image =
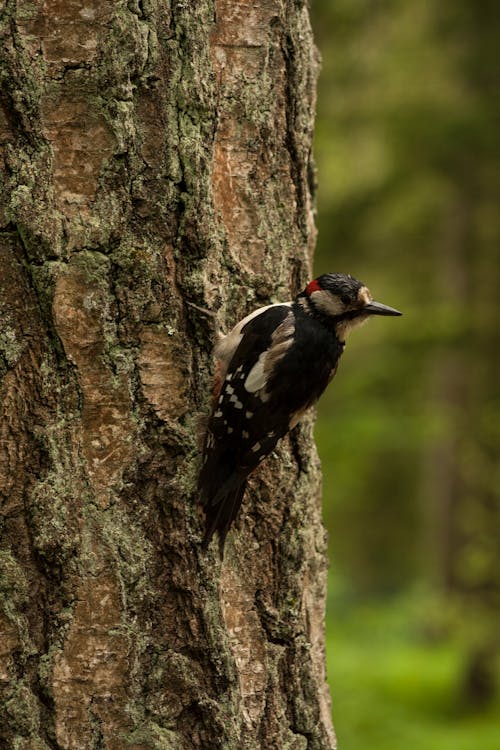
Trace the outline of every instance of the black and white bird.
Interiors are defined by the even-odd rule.
[[[400,316],[400,311],[374,301],[367,287],[350,275],[337,273],[323,275],[314,280],[292,301],[261,307],[242,320],[215,346],[214,355],[218,361],[213,407],[206,434],[203,465],[199,479],[199,493],[206,515],[206,530],[202,546],[207,547],[215,531],[219,532],[220,551],[222,556],[226,535],[240,508],[249,475],[275,447],[278,441],[297,424],[304,412],[316,402],[334,376],[349,332],[373,315]]]

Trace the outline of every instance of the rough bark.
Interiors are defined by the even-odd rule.
[[[194,488],[199,467],[199,436],[210,399],[211,349],[216,324],[224,330],[256,305],[289,297],[309,277],[314,233],[311,202],[311,134],[316,64],[306,5],[302,0],[131,1],[5,0],[1,7],[1,60],[0,331],[1,416],[0,453],[0,746],[20,750],[259,748],[323,750],[334,746],[324,669],[323,614],[326,563],[319,494],[320,476],[309,421],[294,431],[251,482],[239,525],[229,536],[222,565],[215,545],[205,556],[200,550],[202,522]],[[188,302],[217,312],[215,321]]]

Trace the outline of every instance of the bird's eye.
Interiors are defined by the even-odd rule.
[[[341,298],[341,302],[346,306],[350,304],[350,297],[347,295],[342,295]]]

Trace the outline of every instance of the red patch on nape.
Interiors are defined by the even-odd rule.
[[[315,279],[308,284],[306,288],[306,293],[309,295],[316,291],[320,291],[322,289],[321,288],[317,280]]]

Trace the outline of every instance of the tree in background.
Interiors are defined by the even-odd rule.
[[[320,89],[317,152],[320,171],[319,210],[319,268],[332,266],[330,255],[374,288],[380,296],[406,312],[401,328],[371,330],[357,359],[355,341],[327,402],[335,401],[335,429],[320,426],[324,451],[334,465],[325,467],[336,562],[350,582],[350,590],[362,597],[407,591],[420,581],[443,594],[436,619],[424,604],[420,619],[427,633],[447,631],[460,639],[465,661],[460,685],[466,705],[483,705],[492,699],[498,674],[500,587],[498,447],[500,443],[499,342],[498,301],[500,297],[499,116],[497,47],[500,30],[500,11],[495,3],[415,3],[405,0],[378,3],[342,1],[333,4],[316,0],[313,7],[324,63]]]
[[[0,130],[2,189],[1,195],[0,360],[2,407],[0,454],[1,541],[0,560],[0,745],[21,749],[249,748],[332,749],[334,743],[324,671],[323,612],[326,561],[319,497],[319,471],[308,422],[293,433],[252,481],[238,529],[230,535],[222,565],[215,544],[206,556],[199,551],[202,525],[194,490],[199,463],[200,416],[209,409],[214,321],[199,308],[210,308],[223,329],[257,305],[291,296],[310,275],[314,237],[310,183],[312,122],[316,64],[305,2],[170,1],[26,4],[7,0],[1,10],[2,45]]]

